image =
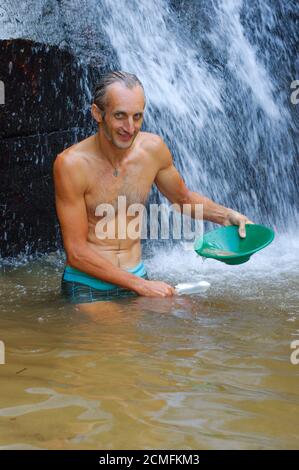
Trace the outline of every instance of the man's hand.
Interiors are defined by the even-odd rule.
[[[158,281],[152,281],[140,279],[140,281],[137,286],[134,290],[137,294],[141,296],[152,297],[166,297],[173,296],[176,292],[174,288],[168,284],[164,282]]]
[[[238,212],[228,208],[228,212],[224,222],[223,225],[227,226],[231,225],[235,225],[239,226],[239,234],[241,238],[245,238],[246,236],[246,232],[245,225],[248,224],[255,224],[245,216]]]

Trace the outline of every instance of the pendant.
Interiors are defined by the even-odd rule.
[[[117,177],[119,173],[118,170],[119,169],[115,169],[113,173],[114,176]]]

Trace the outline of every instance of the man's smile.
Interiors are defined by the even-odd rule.
[[[125,134],[121,133],[118,133],[118,134],[122,141],[123,140],[127,141],[129,140],[134,136],[126,133]]]

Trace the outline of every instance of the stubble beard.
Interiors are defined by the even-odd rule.
[[[131,147],[134,142],[136,138],[138,133],[135,134],[129,142],[120,143],[114,140],[112,133],[109,130],[104,117],[103,119],[103,126],[102,126],[105,136],[109,142],[110,142],[119,149],[127,149]]]

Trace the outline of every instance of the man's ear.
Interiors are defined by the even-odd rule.
[[[98,107],[94,102],[91,107],[91,113],[93,117],[96,121],[98,124],[102,122],[102,115]]]

